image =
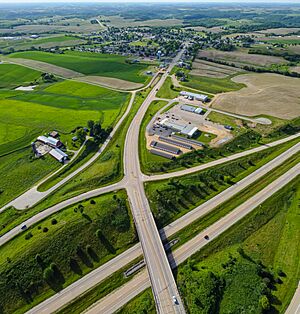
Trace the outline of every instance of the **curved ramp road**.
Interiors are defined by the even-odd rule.
[[[204,239],[204,235],[209,235],[210,241],[216,238],[252,211],[296,177],[300,174],[300,164],[298,164],[254,196],[245,202],[223,218],[200,233],[194,238],[183,245],[175,251],[172,257],[174,261],[171,265],[173,269],[183,262],[206,245],[208,241]],[[150,282],[146,271],[142,271],[130,281],[121,287],[102,299],[87,310],[85,313],[90,314],[109,314],[113,313],[127,303],[133,298],[150,286]],[[287,314],[297,314],[294,311]]]
[[[134,246],[113,259],[107,263],[88,274],[57,294],[41,303],[30,311],[28,312],[37,314],[42,313],[47,313],[48,310],[55,311],[67,304],[103,280],[111,275],[117,270],[125,266],[136,258],[143,254],[140,242]],[[186,227],[193,222],[202,217],[218,206],[232,197],[256,181],[263,177],[266,173],[271,171],[278,166],[286,161],[290,157],[295,154],[300,150],[300,143],[294,146],[248,176],[237,183],[196,208],[170,224],[160,231],[161,237],[170,237],[180,230]]]

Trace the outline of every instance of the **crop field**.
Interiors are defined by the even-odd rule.
[[[237,83],[247,85],[247,87],[237,91],[219,95],[215,98],[212,104],[213,107],[226,111],[247,116],[266,115],[272,116],[284,119],[292,119],[298,117],[300,114],[300,105],[299,101],[300,93],[299,84],[300,80],[297,78],[293,78],[282,76],[275,74],[263,73],[265,74],[249,74],[236,76],[232,80]]]
[[[280,313],[284,312],[293,295],[298,284],[300,267],[299,260],[300,253],[299,248],[300,241],[299,234],[299,209],[298,204],[300,187],[298,178],[293,181],[236,224],[215,240],[210,243],[198,252],[186,263],[179,267],[178,282],[184,297],[184,301],[191,311],[199,312],[206,308],[208,313],[218,312],[223,313],[239,313],[243,311],[260,313],[263,305],[269,307],[271,312]],[[201,305],[196,301],[201,296]]]
[[[20,58],[40,61],[52,64],[64,68],[87,75],[91,75],[111,77],[131,81],[137,83],[145,83],[148,77],[142,73],[149,67],[145,64],[129,64],[125,62],[126,58],[122,56],[92,53],[76,52],[67,52],[63,54],[57,54],[42,52],[37,52],[33,51],[29,52],[14,53],[9,56],[12,58]]]
[[[183,82],[182,85],[204,92],[212,94],[225,93],[225,92],[236,91],[246,86],[242,83],[236,82],[231,79],[231,77],[221,78],[210,77],[200,76],[190,75],[187,82]]]
[[[300,28],[274,28],[272,29],[267,29],[259,31],[256,31],[256,33],[269,34],[283,35],[287,35],[292,33],[300,31]]]
[[[241,71],[241,70],[236,68],[211,62],[199,59],[195,59],[195,60],[192,65],[192,71],[190,71],[191,76],[192,75],[199,76],[203,76],[217,78],[224,78],[235,74]]]
[[[133,222],[127,201],[126,191],[120,191],[116,193],[106,194],[96,198],[68,207],[40,222],[1,247],[0,268],[1,280],[6,282],[0,289],[2,289],[0,299],[2,308],[5,313],[21,313],[62,289],[89,272],[111,259],[137,242],[137,238]],[[11,279],[10,273],[16,282],[20,282],[20,286],[10,285]],[[50,269],[54,272],[53,276],[46,276]]]
[[[244,65],[265,66],[269,66],[273,64],[285,64],[288,62],[281,57],[270,56],[255,54],[249,54],[243,51],[233,51],[229,52],[210,49],[211,50],[203,50],[199,52],[198,57],[201,58],[207,58],[213,60],[220,61],[224,61],[236,64],[238,66]]]
[[[27,85],[34,82],[36,80],[40,78],[41,74],[42,73],[31,69],[29,69],[18,65],[3,63],[1,64],[0,65],[0,88],[8,88],[8,89],[20,86],[21,85]]]
[[[78,126],[85,126],[88,120],[100,121],[105,128],[115,123],[123,106],[128,102],[128,94],[105,89],[101,87],[89,85],[84,83],[69,81],[64,81],[45,88],[40,88],[33,92],[22,93],[0,100],[0,127],[4,134],[12,134],[7,137],[3,135],[0,138],[0,154],[19,147],[27,145],[38,135],[50,130],[55,129],[63,133],[69,133]],[[10,132],[13,125],[16,132]],[[15,143],[10,141],[12,137]],[[85,95],[84,99],[81,95]]]
[[[262,39],[262,40],[268,42],[266,43],[279,44],[292,45],[297,44],[295,45],[300,44],[300,38],[297,36],[289,36],[279,37],[275,36],[277,37],[267,37]]]

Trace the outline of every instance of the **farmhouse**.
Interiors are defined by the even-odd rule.
[[[209,100],[208,96],[202,94],[198,94],[185,91],[181,91],[180,94],[181,96],[185,96],[190,97],[199,101],[206,102]]]
[[[61,147],[62,145],[62,143],[58,140],[54,138],[49,136],[49,137],[44,136],[40,136],[36,139],[39,141],[52,147]]]
[[[54,148],[56,149],[53,149],[48,153],[57,160],[62,163],[68,159],[68,155],[62,151],[58,148]]]

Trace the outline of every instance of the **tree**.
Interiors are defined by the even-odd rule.
[[[83,129],[79,129],[78,131],[77,129],[76,135],[79,141],[82,143],[85,141],[86,137],[86,133]]]
[[[270,309],[270,303],[268,297],[265,295],[264,295],[260,298],[259,303],[262,308],[264,312],[265,311],[266,311]]]
[[[90,131],[90,136],[94,136],[93,130],[95,122],[93,120],[89,120],[87,123],[87,125]]]

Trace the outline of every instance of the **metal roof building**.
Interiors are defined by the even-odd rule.
[[[195,99],[200,101],[205,102],[209,100],[209,97],[207,96],[202,94],[198,94],[190,92],[185,91],[181,91],[180,94],[182,96],[186,96],[195,98]]]
[[[202,108],[201,110],[201,108],[188,105],[182,105],[180,108],[181,110],[194,113],[201,114],[203,110]]]
[[[164,126],[176,132],[178,132],[184,135],[186,135],[192,137],[198,130],[199,129],[195,126],[191,124],[186,124],[184,125],[176,123],[166,118],[167,119],[163,119],[160,123],[160,125]]]
[[[63,162],[68,159],[68,155],[59,149],[57,148],[53,149],[49,152],[49,154],[60,162]]]
[[[183,152],[179,149],[178,148],[155,141],[152,141],[150,145],[152,147],[159,150],[167,152],[173,154],[178,155]]]

